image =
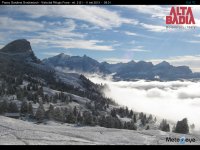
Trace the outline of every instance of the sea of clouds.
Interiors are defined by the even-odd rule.
[[[116,81],[118,82],[113,81],[111,77],[102,78],[101,76],[93,75],[86,75],[89,79],[95,83],[100,83],[107,84],[109,88],[104,90],[105,95],[114,99],[117,103],[128,107],[138,112],[143,112],[155,115],[161,118],[164,118],[176,123],[179,120],[181,120],[186,117],[188,120],[189,124],[195,123],[196,129],[200,130],[200,82],[184,81],[170,81],[166,82],[152,81],[138,80],[140,81]]]

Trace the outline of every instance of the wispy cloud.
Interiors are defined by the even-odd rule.
[[[150,50],[146,50],[145,51],[144,46],[136,46],[132,48],[127,50],[127,51],[138,52],[152,52]]]
[[[84,49],[96,51],[110,51],[114,50],[113,46],[111,45],[106,45],[103,40],[99,40],[89,39],[90,40],[84,39],[87,37],[87,33],[79,32],[75,31],[75,30],[77,26],[74,20],[70,19],[63,20],[65,21],[59,23],[59,25],[57,24],[47,25],[49,24],[48,22],[44,23],[48,26],[48,28],[40,32],[37,32],[37,35],[31,36],[28,37],[28,39],[31,43],[35,45],[39,45],[44,48],[46,47],[47,48],[51,47],[69,49],[69,48],[80,49]]]
[[[58,40],[39,39],[38,38],[36,39],[30,39],[31,43],[38,45],[46,44],[49,47],[54,47],[68,49],[73,48],[80,49],[84,49],[96,51],[112,51],[115,49],[111,46],[105,45],[101,45],[98,43],[103,43],[103,41],[95,40],[88,40],[76,39],[62,40],[56,39]]]
[[[155,25],[150,24],[140,23],[140,25],[150,31],[157,32],[166,32],[167,31],[165,26]]]
[[[120,5],[119,7],[130,9],[130,10],[139,12],[140,13],[150,15],[152,17],[157,18],[164,19],[167,14],[168,14],[170,10],[170,6],[166,6],[152,5],[153,6],[145,5],[140,5],[139,7],[136,5]]]
[[[95,40],[72,40],[70,41],[57,41],[53,43],[52,44],[56,43],[55,44],[55,47],[69,48],[77,48],[91,50],[96,50],[107,51],[111,51],[115,49],[111,46],[103,45],[98,45],[98,43],[103,43],[103,41]]]
[[[200,37],[200,34],[194,34],[195,37]]]
[[[119,13],[115,11],[110,11],[104,8],[95,6],[78,6],[68,5],[70,6],[64,5],[55,7],[53,6],[49,6],[45,5],[47,6],[12,6],[12,10],[23,12],[29,15],[34,18],[39,18],[45,16],[53,17],[68,18],[74,19],[81,20],[88,23],[101,27],[101,28],[110,29],[114,27],[118,27],[122,25],[123,24],[136,24],[139,22],[137,21],[138,20],[121,17]]]
[[[8,30],[23,31],[28,31],[30,32],[42,30],[44,27],[44,25],[40,23],[32,21],[18,20],[13,19],[9,17],[4,17],[0,16],[0,29],[4,30]]]
[[[150,52],[152,51],[142,49],[136,48],[132,48],[134,49],[130,49],[129,51],[138,52]]]
[[[127,35],[134,36],[138,36],[138,34],[133,32],[127,31],[123,32]]]
[[[195,44],[193,43],[200,44],[200,40],[185,40],[185,42],[191,43]]]

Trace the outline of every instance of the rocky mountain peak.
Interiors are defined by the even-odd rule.
[[[32,52],[32,48],[31,47],[30,42],[25,39],[19,39],[11,42],[1,49],[1,52],[8,53],[19,53]]]

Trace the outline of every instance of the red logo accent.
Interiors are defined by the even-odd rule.
[[[195,21],[193,16],[192,9],[191,7],[172,7],[170,13],[170,15],[168,16],[166,16],[166,24],[195,24]]]

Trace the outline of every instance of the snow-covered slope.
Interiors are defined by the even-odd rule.
[[[196,142],[190,143],[193,144],[200,144],[200,135],[185,135],[172,133],[168,133],[161,131],[157,130],[135,131],[131,130],[111,129],[100,127],[78,127],[73,125],[67,124],[62,124],[49,121],[47,124],[35,124],[31,122],[26,122],[19,120],[14,119],[0,116],[0,144],[3,145],[3,144],[10,145],[12,144],[17,145],[47,145],[45,144],[52,145],[80,145],[78,144],[85,145],[93,144],[102,145],[133,145],[137,144],[142,145],[147,145],[151,144],[155,145],[162,144],[180,144],[177,142],[174,143],[170,142],[166,142],[166,137],[177,138],[184,136],[187,138],[194,138]],[[187,144],[191,144],[188,142],[184,143]]]

